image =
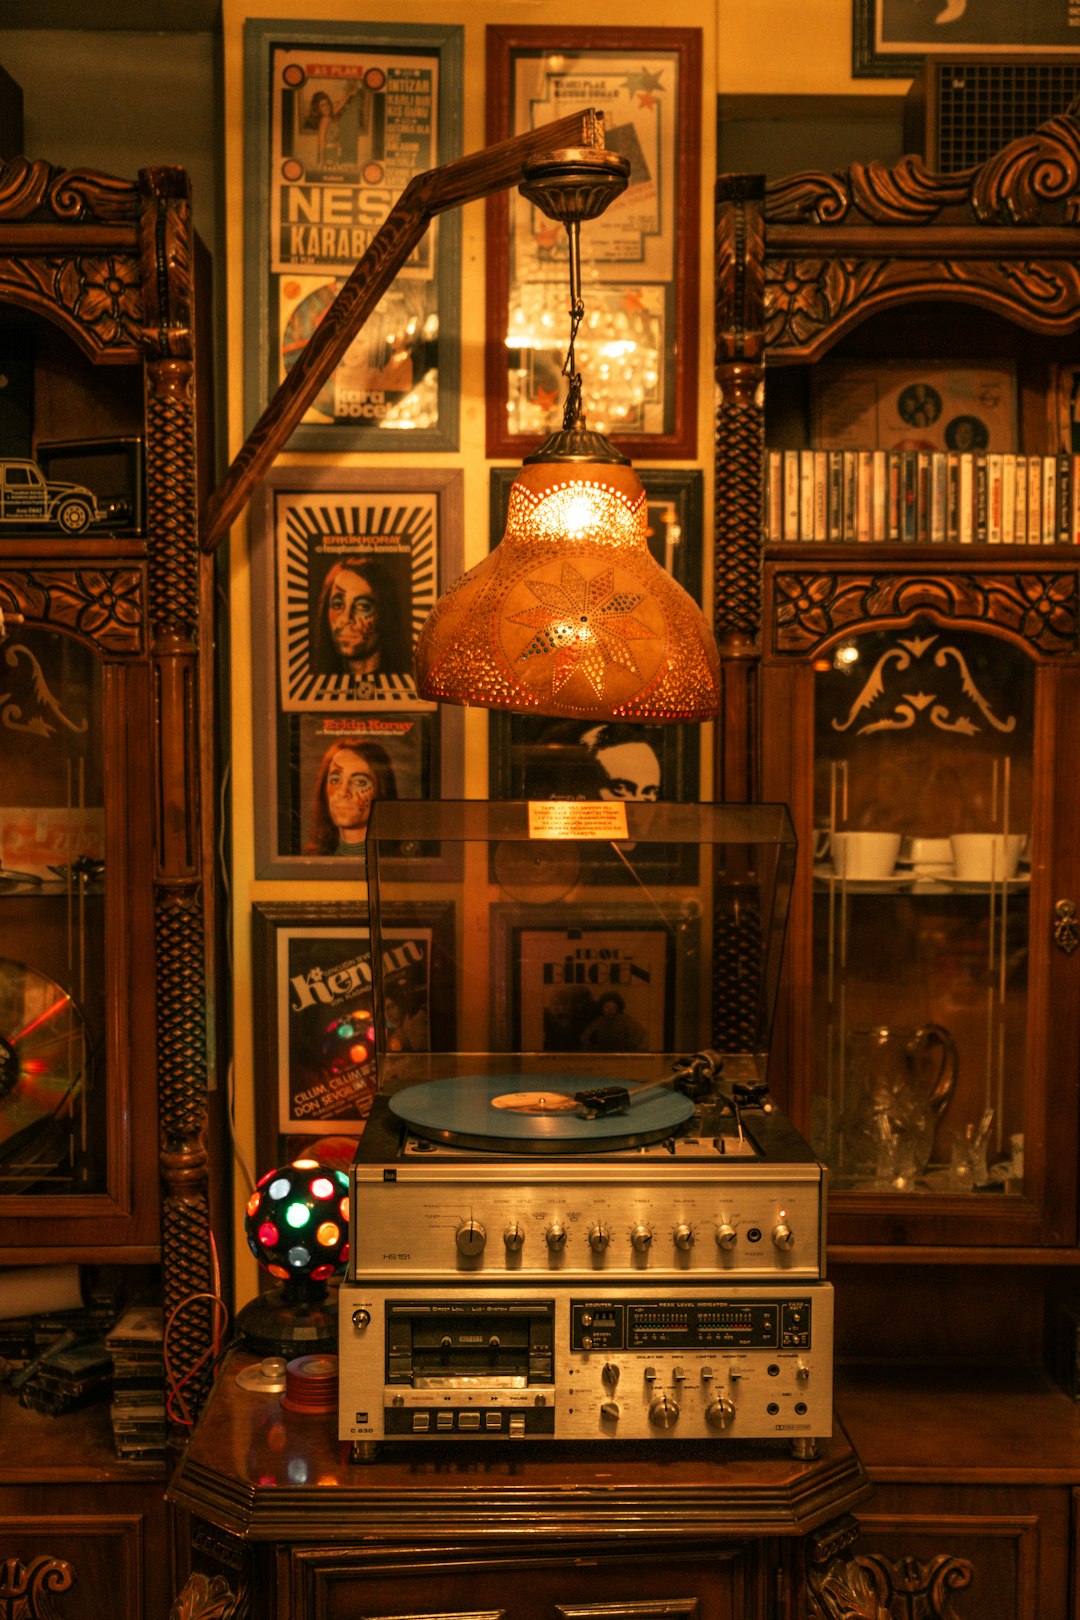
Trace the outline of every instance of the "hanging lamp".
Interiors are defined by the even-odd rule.
[[[654,559],[647,546],[647,496],[629,461],[606,437],[587,428],[574,344],[584,311],[581,290],[579,237],[581,220],[596,218],[627,186],[628,160],[606,149],[578,148],[546,154],[527,163],[520,189],[544,214],[565,224],[569,240],[570,338],[563,374],[569,379],[563,426],[526,460],[510,488],[506,529],[500,544],[438,599],[419,635],[414,656],[418,695],[428,700],[551,716],[660,722],[701,721],[716,716],[719,700],[717,647],[703,614],[691,597]]]

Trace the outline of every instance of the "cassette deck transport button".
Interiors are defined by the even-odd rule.
[[[458,1428],[463,1431],[470,1430],[479,1430],[480,1426],[481,1414],[477,1411],[462,1411],[458,1417]]]
[[[512,1413],[509,1417],[509,1433],[512,1438],[524,1437],[525,1433],[525,1417],[523,1413]]]
[[[502,1414],[496,1411],[494,1412],[488,1411],[484,1416],[485,1427],[489,1430],[497,1430],[501,1429],[502,1423]]]
[[[425,1432],[429,1430],[430,1426],[430,1414],[425,1411],[417,1411],[413,1413],[412,1422],[412,1428],[414,1432]]]
[[[453,1429],[454,1419],[454,1413],[450,1411],[441,1411],[436,1414],[436,1426],[438,1430],[444,1431]]]

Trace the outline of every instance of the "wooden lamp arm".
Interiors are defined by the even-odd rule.
[[[255,486],[287,442],[299,422],[437,213],[520,183],[526,162],[539,154],[568,147],[603,148],[603,115],[591,109],[559,120],[418,175],[408,184],[259,418],[206,505],[200,543],[204,552],[212,552],[248,503]]]

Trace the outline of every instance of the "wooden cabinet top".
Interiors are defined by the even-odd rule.
[[[169,1488],[172,1501],[218,1527],[251,1540],[325,1540],[331,1499],[333,1536],[363,1535],[384,1540],[437,1538],[451,1533],[583,1537],[614,1531],[627,1536],[694,1538],[802,1534],[853,1508],[867,1493],[866,1475],[840,1424],[815,1461],[796,1461],[782,1448],[731,1442],[582,1447],[574,1445],[449,1444],[402,1448],[372,1463],[351,1463],[345,1446],[336,1440],[336,1416],[291,1415],[276,1396],[245,1391],[236,1384],[236,1372],[255,1358],[241,1355],[227,1363]]]

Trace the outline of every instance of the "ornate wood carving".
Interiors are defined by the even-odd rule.
[[[982,166],[948,175],[935,174],[918,155],[905,155],[892,168],[876,160],[832,175],[807,170],[767,186],[765,208],[767,222],[829,226],[860,224],[913,226],[971,224],[1073,225],[1080,219],[1080,120],[1068,113],[1050,119],[1036,132],[1013,141]]]
[[[807,1588],[809,1614],[816,1620],[962,1620],[950,1597],[970,1585],[975,1570],[970,1561],[944,1552],[924,1561],[909,1556],[893,1561],[880,1554],[860,1554],[848,1560],[837,1559],[824,1569],[809,1569]]]
[[[219,1574],[209,1576],[195,1571],[190,1577],[170,1609],[169,1620],[240,1620],[239,1596],[232,1590],[227,1579]]]
[[[76,1578],[74,1567],[68,1561],[43,1554],[25,1564],[17,1558],[8,1558],[0,1562],[0,1620],[64,1620],[52,1601],[52,1594],[67,1592],[71,1588]]]
[[[1043,656],[1075,653],[1078,647],[1077,574],[1071,571],[1049,573],[976,570],[954,574],[878,572],[870,569],[858,572],[786,571],[776,573],[773,651],[780,656],[806,657],[843,631],[851,632],[883,620],[901,621],[922,610],[947,621],[963,621],[977,628],[992,627],[1009,633]]]
[[[34,310],[64,329],[91,359],[105,358],[114,362],[138,363],[140,356],[140,305],[138,260],[134,255],[119,250],[110,254],[6,257],[0,262],[0,301]]]
[[[145,603],[144,580],[141,569],[127,568],[83,568],[4,570],[0,583],[0,612],[68,630],[108,653],[138,653],[143,647],[142,625]]]
[[[802,351],[827,332],[830,339],[877,309],[918,297],[976,304],[1046,334],[1065,334],[1080,324],[1080,269],[1072,260],[971,259],[938,257],[914,258],[867,257],[816,257],[771,259],[766,264],[765,331],[767,346]]]
[[[206,925],[201,886],[198,668],[200,558],[197,533],[191,223],[189,185],[182,169],[144,170],[140,177],[144,201],[139,223],[147,364],[147,487],[149,595],[159,780],[168,784],[168,802],[159,802],[156,840],[155,950],[158,991],[156,1032],[163,1208],[163,1305],[171,1322],[170,1357],[176,1381],[184,1386],[184,1412],[194,1419],[209,1386],[211,1370],[207,1354],[213,1335],[210,1209],[207,1194],[208,1021],[206,1007]]]
[[[139,191],[135,183],[81,169],[62,170],[44,161],[18,156],[0,163],[0,221],[11,223],[42,219],[65,224],[128,223],[135,221],[139,206]]]
[[[761,476],[764,429],[762,390],[764,242],[762,224],[763,181],[761,176],[726,176],[717,189],[716,238],[717,270],[716,319],[717,345],[717,471],[715,497],[715,623],[722,647],[730,641],[755,643],[760,632],[761,520],[763,494]]]

